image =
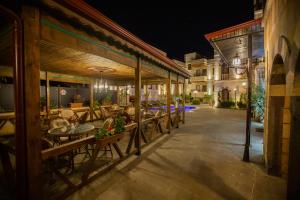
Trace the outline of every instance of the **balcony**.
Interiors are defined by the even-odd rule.
[[[200,81],[207,81],[207,76],[194,76],[192,77],[191,78],[192,83],[193,82]]]
[[[229,74],[221,74],[221,80],[229,80]]]

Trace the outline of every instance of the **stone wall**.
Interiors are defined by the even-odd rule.
[[[300,25],[300,11],[299,13],[300,4],[300,0],[268,0],[264,12],[263,24],[264,28],[265,51],[266,63],[265,77],[267,85],[266,86],[266,96],[265,123],[264,148],[265,161],[267,169],[271,172],[274,165],[274,160],[278,159],[280,160],[279,175],[286,177],[288,172],[289,155],[290,147],[289,149],[291,130],[291,111],[293,110],[291,102],[291,97],[300,95],[298,82],[300,82],[299,76],[295,72],[299,70]],[[282,97],[284,102],[280,109],[281,109],[281,116],[272,116],[274,109],[281,105],[273,105],[273,101],[271,100],[275,98]],[[280,136],[281,140],[278,145],[275,144],[276,138],[274,137],[275,133],[274,127],[276,123],[280,123],[282,132]],[[278,58],[282,59],[283,63],[281,63],[283,71],[279,72],[276,68]],[[275,82],[275,84],[271,84],[271,80],[278,80],[283,74],[285,79],[284,83]],[[274,152],[281,152],[276,156]]]

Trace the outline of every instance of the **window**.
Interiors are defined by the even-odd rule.
[[[196,74],[194,75],[198,76],[201,76],[201,70],[199,68],[197,71],[196,69]]]
[[[203,69],[202,72],[202,76],[207,76],[207,69]]]
[[[207,85],[203,85],[202,88],[202,92],[207,92]]]
[[[191,68],[191,64],[188,64],[188,70],[191,70],[192,66]]]
[[[196,89],[197,91],[201,91],[201,85],[196,85]]]

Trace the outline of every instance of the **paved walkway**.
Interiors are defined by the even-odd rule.
[[[214,109],[206,107],[202,107],[193,113],[187,113],[187,123],[174,131],[172,135],[162,138],[156,143],[144,150],[144,154],[138,159],[132,158],[132,162],[124,163],[114,170],[81,189],[69,198],[73,200],[85,199],[120,200],[173,200],[177,199],[188,200],[197,199],[201,200],[212,199],[255,199],[259,200],[268,199],[273,200],[285,198],[285,182],[283,179],[266,175],[263,168],[259,163],[261,162],[262,140],[262,133],[258,134],[256,132],[252,138],[252,147],[251,151],[252,163],[246,163],[241,161],[243,149],[245,126],[245,111],[238,111],[222,109]]]

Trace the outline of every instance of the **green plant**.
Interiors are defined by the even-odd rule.
[[[125,120],[121,117],[117,117],[115,120],[114,130],[116,134],[121,133],[125,131],[125,126],[124,128],[125,124]]]
[[[112,93],[111,92],[107,92],[106,96],[105,97],[102,102],[102,104],[107,105],[111,104],[112,102]]]
[[[237,106],[241,109],[243,109],[247,108],[247,104],[240,101],[238,103],[237,101]]]
[[[105,137],[112,136],[112,132],[104,128],[100,128],[96,134],[95,133],[95,138],[96,140],[103,139]]]
[[[263,122],[264,118],[264,111],[265,95],[265,91],[263,87],[254,85],[252,88],[252,96],[251,100],[253,109],[255,114],[260,121]]]
[[[42,96],[41,98],[40,96],[40,108],[43,109],[46,105],[46,98]]]
[[[212,103],[213,96],[211,95],[206,95],[208,94],[204,95],[203,100],[204,103]]]
[[[57,108],[57,105],[55,101],[51,100],[50,101],[50,109],[54,109]]]
[[[93,105],[94,108],[98,108],[102,105],[101,104],[98,100],[94,100]]]
[[[230,108],[235,107],[235,102],[231,101],[221,101],[220,103],[219,101],[219,106],[217,107],[222,108]]]
[[[192,101],[192,105],[200,105],[200,100],[198,99],[193,99]]]

